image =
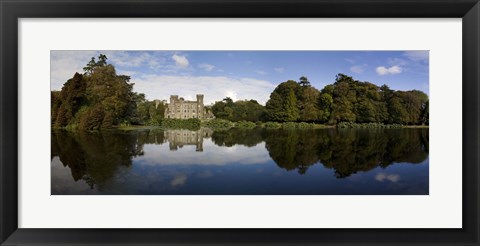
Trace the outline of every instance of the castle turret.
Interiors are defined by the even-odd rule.
[[[203,119],[205,115],[204,110],[204,102],[203,104],[204,95],[202,94],[197,94],[196,96],[197,100],[197,104],[198,118],[202,118]]]
[[[178,95],[171,95],[170,98],[170,104],[174,104],[175,101],[178,101]]]

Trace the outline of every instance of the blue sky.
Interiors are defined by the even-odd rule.
[[[158,99],[168,99],[172,93],[188,99],[194,99],[196,94],[205,94],[205,103],[209,104],[228,96],[235,100],[255,99],[263,105],[268,99],[270,94],[279,83],[289,80],[298,80],[300,76],[306,76],[315,87],[320,90],[326,85],[333,83],[337,74],[342,73],[352,76],[355,80],[366,81],[379,85],[387,84],[391,88],[397,90],[410,90],[414,89],[429,93],[429,51],[424,51],[51,51],[51,90],[60,90],[63,84],[77,72],[82,72],[82,69],[92,56],[97,57],[100,53],[108,55],[108,63],[115,65],[118,74],[130,75],[136,92],[144,93],[149,100]]]

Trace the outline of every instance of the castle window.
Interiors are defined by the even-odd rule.
[[[193,110],[193,113],[195,113],[195,110]]]

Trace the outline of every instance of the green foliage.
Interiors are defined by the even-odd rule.
[[[306,76],[302,76],[299,78],[299,82],[298,82],[300,86],[304,87],[308,87],[312,85],[311,84],[307,77]]]
[[[429,125],[429,101],[427,100],[422,110],[421,121],[423,126],[424,125]]]
[[[254,122],[263,120],[265,112],[265,107],[261,105],[255,100],[246,100],[233,102],[233,100],[228,97],[220,101],[215,103],[212,107],[212,111],[216,118],[229,120],[234,122],[241,121],[250,121]]]
[[[283,122],[293,121],[297,121],[299,117],[299,111],[297,103],[298,99],[298,93],[300,93],[301,87],[298,83],[292,80],[289,80],[278,85],[271,94],[269,100],[266,104],[267,118],[272,121]]]
[[[240,121],[236,123],[235,126],[239,128],[250,129],[255,128],[257,126],[254,122],[246,121]]]
[[[357,123],[374,123],[415,125],[426,124],[426,105],[428,101],[428,96],[424,93],[416,90],[408,91],[394,91],[385,85],[379,87],[371,83],[358,81],[344,74],[338,74],[334,83],[325,87],[322,91],[319,101],[320,114],[319,119],[320,122],[327,122],[331,124],[337,124],[342,122]]]
[[[82,115],[82,116],[79,123],[79,127],[84,130],[97,130],[101,129],[104,117],[105,117],[105,111],[102,105],[101,104],[97,104],[90,108]]]
[[[298,125],[294,122],[285,122],[283,123],[282,124],[282,129],[296,129],[296,125]]]
[[[192,118],[188,119],[165,119],[161,122],[161,126],[166,129],[181,129],[196,130],[200,129],[201,125],[201,121],[199,119],[195,118]]]
[[[313,123],[301,122],[295,123],[297,122],[285,122],[281,124],[281,128],[284,129],[312,129],[317,128],[317,125]]]
[[[137,109],[135,113],[135,118],[134,116],[131,123],[138,125],[145,125],[156,126],[160,125],[164,118],[164,114],[166,109],[166,105],[162,102],[158,101],[151,101],[145,100],[143,94],[143,99],[139,98],[137,101]]]
[[[282,127],[282,124],[281,124],[277,122],[273,122],[269,121],[270,122],[266,122],[264,125],[265,128],[272,129],[278,129]]]
[[[308,122],[312,122],[319,121],[320,117],[322,113],[319,109],[319,105],[320,93],[316,88],[309,86],[303,86],[299,93],[300,95],[298,101],[297,99],[298,104],[299,114],[299,121]]]
[[[296,128],[299,129],[310,129],[315,128],[315,124],[313,123],[299,122],[298,124],[297,122]]]
[[[138,119],[137,115],[137,106],[142,99],[142,95],[132,92],[133,84],[129,83],[130,77],[125,75],[117,75],[115,69],[112,65],[107,64],[107,57],[101,53],[98,59],[98,63],[93,57],[84,69],[85,73],[83,75],[77,73],[70,79],[65,84],[60,92],[52,92],[52,112],[51,110],[52,124],[55,127],[73,129],[77,127],[84,130],[95,130],[111,128],[116,125],[122,124],[129,124]]]
[[[209,128],[214,129],[227,129],[233,127],[234,124],[230,121],[229,120],[221,119],[216,118],[208,121],[203,122],[202,125]]]
[[[358,123],[346,122],[342,122],[336,125],[339,128],[403,128],[404,126],[405,125],[397,124],[388,124],[371,122],[369,123]]]

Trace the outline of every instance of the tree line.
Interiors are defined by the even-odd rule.
[[[214,103],[212,110],[216,117],[233,121],[245,120],[250,121],[297,122],[311,122],[335,125],[342,122],[357,123],[372,123],[414,125],[429,125],[429,99],[426,94],[418,90],[402,91],[391,90],[387,85],[378,86],[369,82],[358,81],[344,74],[337,74],[334,84],[330,84],[319,90],[312,86],[307,77],[303,76],[298,81],[290,80],[279,84],[270,95],[265,107],[253,100],[233,102],[230,98],[226,98],[222,101]]]
[[[334,125],[344,122],[353,123],[372,123],[414,125],[429,125],[429,97],[419,90],[401,91],[392,90],[386,85],[378,86],[369,82],[358,81],[344,74],[338,74],[334,83],[326,86],[321,90],[313,87],[307,77],[303,76],[297,81],[291,80],[281,83],[271,92],[270,97],[265,106],[252,99],[235,101],[227,97],[207,108],[212,111],[216,118],[237,122],[241,121],[260,122],[304,122]],[[92,57],[91,61],[83,68],[84,74],[77,73],[65,83],[60,91],[51,91],[51,122],[53,127],[62,128],[76,128],[88,130],[106,129],[120,125],[160,125],[164,120],[165,105],[156,101],[147,101],[143,93],[133,92],[133,86],[128,75],[118,75],[113,65],[107,63],[107,57],[101,53],[97,60]]]
[[[113,65],[107,63],[107,57],[101,53],[97,60],[92,57],[91,61],[83,68],[84,74],[77,73],[63,85],[61,91],[51,91],[51,123],[53,127],[91,130],[106,129],[121,125],[134,125],[157,124],[162,121],[165,108],[165,104],[146,100],[144,94],[133,92],[133,83],[130,83],[130,76],[124,75],[118,75]]]

